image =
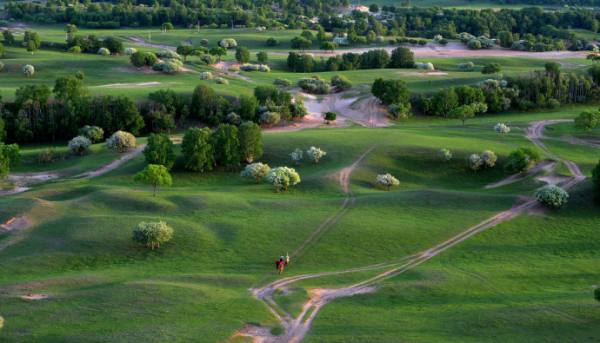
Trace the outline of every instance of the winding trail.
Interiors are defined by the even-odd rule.
[[[253,337],[255,342],[285,342],[296,343],[301,341],[305,337],[321,308],[336,298],[345,297],[374,292],[378,283],[403,273],[421,264],[477,234],[485,231],[514,218],[535,208],[538,204],[535,199],[527,198],[525,201],[495,215],[436,245],[431,248],[406,257],[399,261],[336,271],[306,274],[283,278],[251,291],[255,298],[262,301],[284,328],[284,334],[280,336],[274,336],[265,328],[248,324],[234,335]],[[358,272],[383,270],[382,272],[364,280],[345,287],[328,289],[310,289],[308,301],[303,305],[302,312],[295,318],[284,310],[274,301],[272,296],[274,292],[302,280]],[[559,184],[567,190],[585,179],[579,168],[574,162],[560,158],[549,151],[542,141],[544,126],[562,122],[566,120],[546,120],[531,123],[526,137],[543,150],[550,157],[566,165],[572,176],[564,180]],[[370,150],[368,150],[352,165],[342,170],[338,175],[343,190],[348,196],[345,202],[354,201],[354,197],[348,188],[351,173]],[[295,251],[301,250],[313,241],[312,236],[320,236],[321,226]],[[342,209],[330,218],[338,218],[349,205],[342,205]],[[332,224],[326,224],[322,227],[331,227]],[[325,223],[330,223],[329,218]]]
[[[121,154],[118,159],[116,159],[107,164],[100,167],[100,168],[79,174],[72,177],[65,177],[57,172],[22,173],[9,175],[8,179],[15,184],[15,188],[7,190],[0,190],[0,196],[6,196],[21,193],[29,190],[31,186],[39,183],[56,180],[83,179],[87,179],[100,176],[114,170],[135,157],[143,151],[145,144],[143,144],[127,152]]]

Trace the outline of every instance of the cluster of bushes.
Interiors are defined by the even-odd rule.
[[[323,150],[317,147],[312,146],[304,152],[301,149],[297,148],[290,154],[292,161],[296,164],[300,164],[304,158],[304,156],[312,162],[316,164],[319,163],[322,158],[328,154]]]
[[[404,119],[409,117],[411,113],[410,92],[405,82],[401,80],[386,80],[379,78],[373,82],[371,89],[371,93],[383,103],[383,104],[388,106],[390,116],[394,119]]]
[[[408,48],[398,47],[389,54],[386,50],[380,49],[370,50],[361,54],[357,53],[347,53],[326,59],[317,60],[310,54],[302,54],[294,52],[290,52],[287,59],[287,66],[290,71],[297,72],[330,71],[346,70],[369,69],[392,68],[415,68],[414,55]]]
[[[169,50],[161,50],[156,53],[148,52],[135,52],[130,55],[130,61],[132,65],[138,68],[145,67],[151,67],[153,70],[163,72],[169,74],[173,74],[181,71],[183,64],[181,60],[181,56],[176,52]]]
[[[466,32],[461,32],[458,36],[461,42],[465,43],[469,49],[487,49],[492,48],[496,41],[494,40],[482,35],[483,36],[476,37]]]
[[[256,88],[255,95],[225,98],[206,85],[196,87],[191,97],[171,90],[160,90],[149,94],[146,100],[137,103],[125,96],[89,96],[81,75],[58,78],[52,89],[44,85],[29,85],[18,88],[13,101],[0,103],[0,135],[8,142],[42,142],[71,139],[80,134],[79,129],[85,125],[95,126],[102,129],[104,138],[119,130],[130,132],[135,135],[153,132],[167,132],[188,119],[198,120],[211,125],[227,122],[231,122],[232,112],[240,120],[235,122],[252,121],[257,123],[274,124],[280,121],[303,117],[307,112],[302,101],[294,98],[286,91],[278,89],[274,86],[260,86]],[[100,141],[97,137],[91,141]]]
[[[241,71],[255,71],[266,72],[270,72],[271,70],[269,66],[265,64],[257,64],[245,63],[240,66]]]
[[[412,103],[414,108],[426,115],[453,117],[469,116],[470,112],[466,106],[477,104],[474,115],[485,112],[496,113],[504,111],[512,108],[520,110],[529,110],[541,108],[555,108],[563,104],[584,103],[597,98],[600,92],[599,84],[593,81],[592,77],[573,73],[561,73],[553,63],[548,63],[546,72],[533,72],[528,76],[509,78],[505,80],[486,80],[479,86],[464,86],[449,88],[433,93],[421,95],[413,98]],[[485,105],[486,111],[482,111],[483,105]]]
[[[328,94],[331,90],[331,85],[325,80],[318,76],[315,76],[311,78],[303,78],[298,81],[298,86],[304,91],[308,93],[315,94]]]

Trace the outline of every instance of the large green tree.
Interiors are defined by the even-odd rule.
[[[147,163],[165,166],[169,170],[173,167],[175,160],[174,145],[168,135],[163,133],[157,134],[151,134],[148,138],[148,142],[143,152]]]
[[[214,165],[214,150],[211,141],[211,131],[207,128],[190,128],[185,134],[182,141],[182,149],[184,160],[184,166],[187,170],[202,172],[212,170]]]
[[[172,186],[172,178],[167,168],[162,165],[150,164],[145,167],[145,169],[135,175],[134,178],[135,181],[148,184],[153,186],[153,196],[155,196],[160,186]]]
[[[214,147],[216,164],[229,168],[234,168],[238,166],[241,159],[241,152],[237,126],[229,124],[220,124],[211,137],[212,146]]]
[[[261,156],[262,158],[263,150],[262,133],[260,127],[255,123],[247,121],[240,125],[239,130],[239,140],[242,158],[248,163],[251,163],[256,160],[260,159]]]

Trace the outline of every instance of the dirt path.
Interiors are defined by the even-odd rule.
[[[372,292],[376,290],[376,285],[380,282],[403,273],[421,264],[477,234],[492,228],[504,222],[535,209],[539,205],[535,199],[526,198],[523,202],[493,216],[444,241],[425,251],[406,257],[399,263],[382,264],[348,269],[339,271],[307,274],[289,277],[274,281],[263,287],[252,290],[253,295],[263,302],[284,328],[284,334],[280,336],[273,336],[265,328],[249,325],[235,334],[254,338],[255,342],[288,342],[293,343],[300,342],[305,337],[321,308],[334,299]],[[378,270],[387,269],[382,272],[365,280],[346,287],[330,289],[312,289],[309,293],[309,300],[303,305],[302,312],[295,318],[280,307],[272,298],[274,292],[296,282],[306,279],[364,271]],[[550,153],[541,140],[545,126],[565,121],[563,120],[532,122],[527,133],[527,138],[557,160],[567,166],[572,176],[563,180],[560,184],[563,188],[568,189],[585,179],[578,166],[571,161],[562,159]],[[340,185],[349,198],[354,197],[349,189],[349,179],[352,171],[369,151],[367,151],[352,165],[343,169],[338,174]],[[312,241],[310,236],[306,241]],[[316,232],[320,231],[319,227]]]
[[[127,38],[133,43],[140,46],[151,48],[162,49],[175,51],[176,47],[175,46],[156,44],[150,43],[148,42],[144,39],[140,37],[135,36],[131,36]]]
[[[86,172],[73,177],[79,179],[87,179],[96,177],[107,173],[114,170],[137,156],[142,152],[145,147],[145,143],[129,151],[124,153],[117,159],[95,170]]]
[[[483,187],[486,189],[492,189],[515,183],[535,174],[539,172],[543,172],[547,173],[553,171],[557,165],[557,163],[553,161],[543,161],[532,168],[526,171],[526,172],[514,174],[504,179],[497,182],[491,183]]]

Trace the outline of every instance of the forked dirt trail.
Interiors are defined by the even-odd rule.
[[[262,301],[284,328],[284,334],[280,336],[272,336],[269,331],[257,326],[249,325],[235,334],[252,337],[257,342],[300,342],[305,337],[321,308],[334,299],[373,292],[379,282],[401,274],[423,263],[473,236],[514,218],[533,209],[538,205],[536,200],[527,197],[523,202],[493,216],[438,244],[431,248],[405,258],[399,262],[374,265],[331,272],[314,273],[287,277],[270,283],[262,287],[252,290],[252,294],[258,299]],[[281,289],[301,280],[355,272],[380,270],[384,271],[372,277],[345,287],[329,289],[314,289],[309,292],[309,300],[303,305],[302,312],[295,318],[284,310],[274,301],[272,296],[275,291]],[[532,123],[528,131],[527,136],[533,143],[543,149],[547,154],[568,167],[572,176],[563,180],[560,185],[567,190],[586,178],[574,162],[559,158],[550,152],[541,141],[544,127],[548,125],[563,122],[563,120],[541,121]],[[369,151],[367,151],[351,166],[345,168],[338,174],[340,185],[349,198],[353,197],[348,187],[351,173]],[[312,241],[310,236],[307,241]]]

